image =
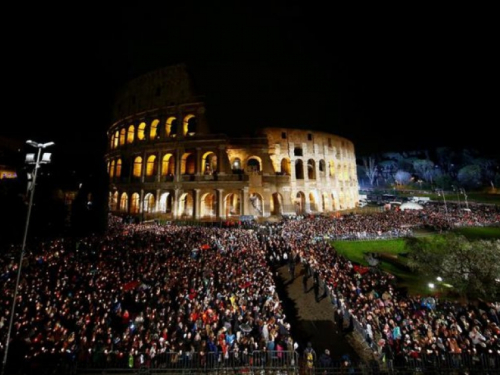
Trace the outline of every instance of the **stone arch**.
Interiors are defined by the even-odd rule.
[[[335,165],[334,161],[329,161],[329,176],[331,177],[335,177]]]
[[[132,194],[130,202],[130,213],[135,214],[141,213],[140,212],[140,196],[138,192]]]
[[[120,131],[120,135],[119,144],[121,146],[125,145],[126,131],[125,127],[124,129],[123,127]]]
[[[189,152],[185,152],[187,153],[184,153],[181,159],[181,174],[186,175],[194,175],[196,172],[196,158],[194,154]]]
[[[161,194],[159,201],[159,206],[158,211],[161,213],[166,213],[168,214],[172,212],[173,208],[173,199],[174,197],[173,192],[169,191]]]
[[[308,177],[309,180],[315,180],[316,178],[316,163],[314,159],[309,159],[307,163]]]
[[[323,212],[326,212],[331,210],[331,207],[328,195],[326,192],[321,193],[322,201],[321,207]]]
[[[309,208],[311,212],[315,212],[319,211],[318,204],[316,197],[316,193],[314,192],[310,192],[309,195]]]
[[[324,176],[326,171],[326,163],[324,159],[320,159],[319,164],[319,172],[320,172],[322,176]]]
[[[202,157],[202,174],[210,174],[217,170],[217,158],[216,154],[212,151],[207,151]]]
[[[192,193],[186,192],[181,195],[179,199],[179,211],[178,216],[181,218],[191,218],[191,220],[194,216],[194,201]]]
[[[146,166],[146,176],[150,177],[152,176],[156,176],[157,172],[157,168],[156,155],[149,155],[147,159]]]
[[[109,201],[108,203],[110,212],[111,211],[116,211],[118,207],[118,195],[119,197],[118,191],[113,192],[115,193],[111,192],[109,194]]]
[[[283,211],[283,198],[281,194],[277,192],[276,192],[272,194],[270,204],[271,215],[281,215]]]
[[[251,210],[255,216],[264,216],[264,201],[262,195],[254,192],[249,195],[250,207],[253,209]]]
[[[184,136],[189,135],[194,135],[196,131],[196,118],[193,114],[189,114],[184,117],[183,124],[183,134]]]
[[[138,127],[137,138],[140,142],[141,141],[145,139],[146,128],[146,124],[145,122],[141,122]]]
[[[291,163],[290,159],[285,157],[281,161],[281,174],[290,176],[291,174]]]
[[[119,132],[117,129],[114,135],[113,142],[113,148],[116,149],[118,147],[119,143]]]
[[[109,170],[109,177],[112,178],[115,176],[115,160],[111,160]]]
[[[225,216],[228,217],[233,216],[237,216],[241,215],[241,209],[240,194],[231,193],[226,195],[224,199],[224,208]]]
[[[297,159],[295,162],[295,178],[298,179],[304,179],[304,173],[303,162],[301,159]]]
[[[238,157],[235,157],[231,163],[231,169],[236,171],[241,170],[242,170],[242,163],[240,158]]]
[[[206,193],[201,196],[201,217],[212,217],[212,218],[216,216],[216,195],[213,193]]]
[[[143,203],[143,212],[146,213],[154,213],[155,211],[155,198],[154,194],[150,193],[148,193],[144,196]]]
[[[120,157],[116,162],[116,167],[115,176],[119,178],[120,176],[121,178],[122,168],[122,160]]]
[[[172,116],[167,119],[165,125],[165,136],[168,137],[175,137],[177,134],[177,118]]]
[[[334,192],[331,194],[332,204],[332,209],[334,210],[338,210],[339,208],[339,204],[338,193]]]
[[[135,129],[134,125],[130,125],[128,128],[127,133],[127,138],[126,140],[127,144],[131,144],[134,142],[135,136]]]
[[[141,177],[142,173],[142,158],[141,156],[137,156],[134,160],[133,171],[133,176],[136,177]]]
[[[154,119],[151,123],[150,127],[149,138],[150,140],[154,140],[158,138],[159,136],[158,129],[158,125],[160,121],[158,119]]]
[[[162,171],[161,169],[162,176],[169,176],[169,175],[173,176],[175,173],[175,158],[172,153],[168,153],[163,156],[162,161]]]
[[[128,194],[124,192],[122,194],[120,198],[120,211],[123,212],[128,212],[129,210],[129,199]]]
[[[305,194],[301,191],[299,191],[295,196],[294,203],[295,201],[295,211],[297,215],[303,215],[306,211],[306,199]]]
[[[256,156],[252,156],[247,159],[246,166],[246,171],[247,173],[258,172],[262,171],[262,161],[260,157]]]

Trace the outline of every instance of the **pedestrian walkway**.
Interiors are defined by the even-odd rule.
[[[308,277],[307,292],[304,294],[303,280],[304,269],[302,265],[297,265],[294,279],[292,282],[287,265],[277,268],[279,283],[286,294],[284,298],[283,305],[289,314],[294,313],[294,317],[287,318],[292,324],[292,335],[299,345],[298,350],[301,354],[310,341],[318,356],[327,349],[330,351],[333,360],[340,360],[343,355],[348,354],[353,361],[369,361],[372,357],[372,351],[366,346],[358,332],[343,333],[341,328],[337,327],[334,318],[334,309],[329,298],[322,297],[323,287],[319,289],[320,300],[316,303],[313,285],[313,277]]]

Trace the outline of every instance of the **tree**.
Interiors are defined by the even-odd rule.
[[[494,301],[500,298],[500,253],[500,240],[491,241],[483,240],[469,241],[464,236],[452,234],[441,236],[435,236],[424,238],[407,238],[406,245],[410,251],[408,264],[412,270],[433,277],[440,276],[448,283],[462,296],[470,298],[483,298]]]
[[[432,185],[433,181],[433,178],[435,174],[435,169],[434,164],[431,160],[423,159],[416,159],[413,163],[413,167],[416,173],[422,178],[426,181],[430,182]]]
[[[478,165],[467,165],[460,169],[457,177],[461,184],[469,188],[478,188],[481,184],[481,167]]]
[[[402,170],[398,170],[394,176],[394,177],[396,184],[403,185],[405,185],[409,183],[412,177],[410,173],[406,171]]]
[[[374,158],[370,156],[371,157],[364,157],[363,159],[364,171],[369,180],[371,186],[373,186],[377,173],[377,166]]]

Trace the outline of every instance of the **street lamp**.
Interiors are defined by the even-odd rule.
[[[468,202],[467,198],[469,197],[467,195],[464,188],[460,188],[460,194],[461,192],[464,196],[464,198],[467,210],[469,209]]]
[[[448,221],[449,221],[449,217],[448,213],[446,200],[445,195],[444,189],[440,189],[438,192],[438,194],[440,197],[442,193],[443,203],[444,201],[445,212],[447,220]]]
[[[459,210],[461,208],[460,195],[460,189],[458,188],[454,185],[452,185],[453,191],[456,192],[457,197],[458,201],[458,206]]]
[[[43,143],[39,143],[29,140],[26,143],[38,149],[35,160],[35,154],[30,153],[26,155],[26,164],[34,164],[34,169],[32,174],[28,174],[28,192],[30,195],[27,215],[22,245],[19,262],[16,283],[15,282],[14,294],[6,342],[4,356],[2,364],[2,375],[4,375],[6,370],[6,366],[11,333],[12,329],[15,312],[16,302],[21,273],[23,259],[25,250],[28,231],[31,212],[36,183],[37,172],[41,165],[50,163],[51,159],[51,153],[42,153],[42,150],[55,144],[53,142]]]

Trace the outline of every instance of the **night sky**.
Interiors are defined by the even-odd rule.
[[[382,151],[422,149],[442,146],[479,148],[488,153],[499,153],[498,137],[493,134],[498,127],[497,102],[498,73],[497,40],[495,36],[492,10],[444,8],[330,9],[312,4],[279,5],[275,2],[235,2],[227,2],[200,6],[186,0],[182,5],[144,6],[117,6],[113,9],[95,8],[86,5],[63,8],[47,5],[14,11],[9,17],[15,27],[2,26],[4,33],[4,92],[7,96],[5,109],[12,125],[2,126],[1,135],[44,142],[55,141],[54,158],[79,161],[85,157],[93,162],[102,160],[106,130],[110,124],[111,103],[115,92],[124,82],[151,70],[178,63],[187,63],[199,92],[205,95],[210,125],[224,131],[241,129],[249,133],[257,127],[270,126],[296,127],[327,131],[352,139],[359,154]]]

